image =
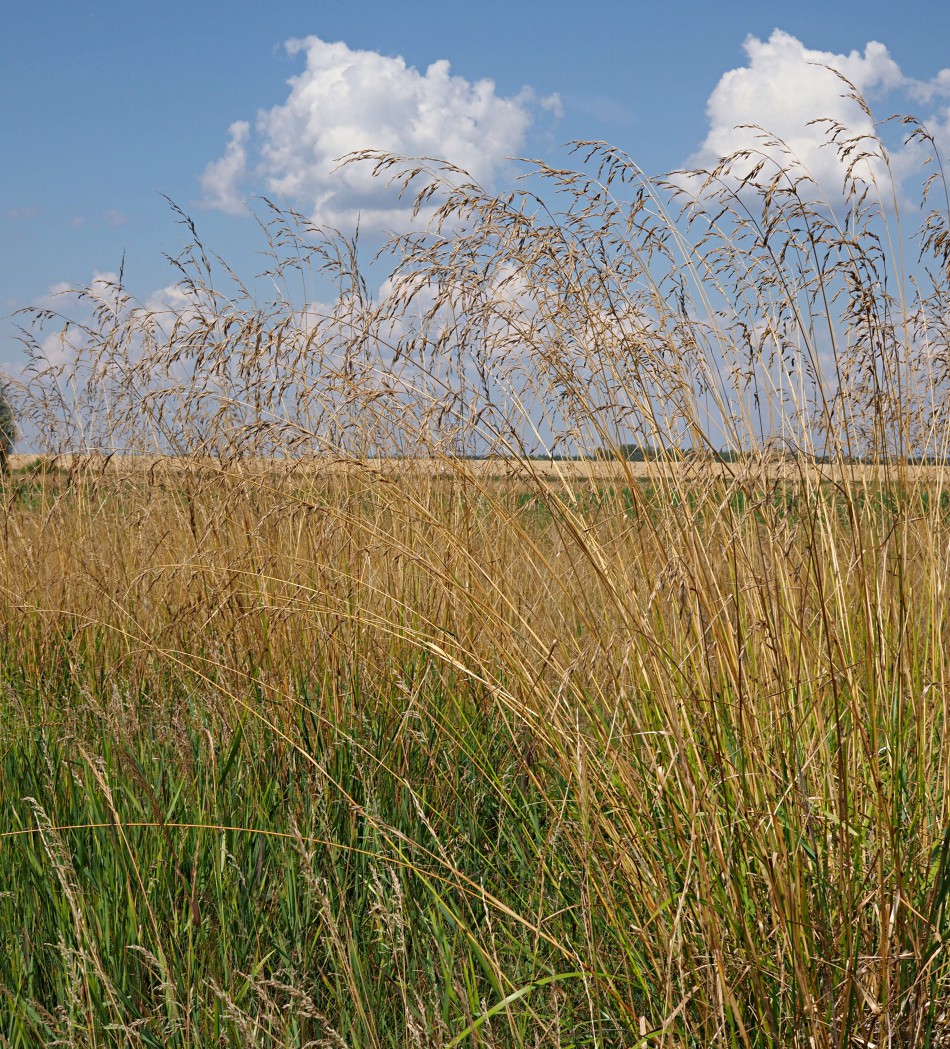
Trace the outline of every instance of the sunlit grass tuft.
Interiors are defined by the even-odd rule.
[[[736,181],[739,156],[699,183],[648,180],[621,154],[590,144],[582,171],[538,170],[551,196],[487,194],[452,168],[365,156],[398,180],[427,175],[439,210],[427,232],[393,242],[385,291],[373,297],[356,247],[267,205],[273,298],[257,299],[196,242],[181,258],[183,306],[166,315],[138,306],[121,285],[86,289],[93,316],[63,335],[70,353],[50,361],[38,334],[19,410],[59,458],[17,463],[5,482],[1,630],[3,685],[0,1013],[7,1044],[434,1046],[913,1046],[950,1044],[946,907],[950,875],[946,582],[948,575],[945,210],[926,216],[916,280],[907,276],[893,213],[853,169],[834,207],[790,164]],[[318,307],[317,277],[336,283]]]

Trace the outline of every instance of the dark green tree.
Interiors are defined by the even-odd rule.
[[[3,475],[9,472],[9,457],[12,451],[17,434],[15,415],[6,388],[0,387],[0,471]]]

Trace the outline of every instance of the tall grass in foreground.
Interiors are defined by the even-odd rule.
[[[946,582],[950,547],[946,457],[947,209],[925,213],[915,284],[870,177],[887,172],[881,145],[833,134],[849,168],[842,202],[831,208],[793,163],[769,170],[737,155],[708,176],[653,183],[619,154],[591,145],[584,174],[542,168],[554,200],[486,194],[451,168],[370,158],[407,184],[423,173],[428,232],[392,243],[393,273],[372,297],[355,248],[273,208],[268,216],[274,298],[261,302],[194,241],[170,315],[136,305],[122,286],[87,288],[92,318],[63,332],[66,364],[37,355],[20,403],[57,452],[81,453],[7,482],[0,629],[3,672],[0,1029],[7,1044],[426,1046],[934,1046],[950,1044],[947,896],[950,864]],[[307,282],[318,271],[338,282],[336,298],[319,307]]]

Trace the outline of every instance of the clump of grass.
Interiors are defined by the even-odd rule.
[[[918,276],[908,276],[896,223],[872,177],[887,169],[884,147],[830,130],[848,169],[841,200],[831,205],[793,162],[750,169],[745,153],[706,173],[650,180],[618,151],[583,143],[580,171],[535,166],[540,192],[491,195],[448,166],[362,154],[434,211],[426,231],[393,240],[384,292],[374,297],[355,246],[267,204],[271,299],[258,299],[196,241],[180,259],[182,305],[166,315],[138,306],[121,284],[86,289],[92,320],[64,329],[65,364],[36,357],[20,408],[68,459],[68,472],[28,498],[7,497],[0,633],[7,686],[2,920],[15,947],[0,967],[11,1044],[96,1044],[844,1046],[947,1044],[947,894],[950,887],[946,461],[947,210],[925,211]],[[335,283],[330,305],[317,308],[316,278]]]

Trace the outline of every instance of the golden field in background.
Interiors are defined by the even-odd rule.
[[[140,476],[144,473],[219,472],[234,476],[242,474],[339,475],[366,472],[389,476],[410,475],[425,477],[467,477],[480,480],[521,478],[566,483],[648,481],[655,479],[744,483],[750,481],[815,481],[864,484],[900,482],[911,485],[941,486],[950,483],[950,464],[890,463],[886,464],[793,462],[756,459],[729,463],[693,460],[675,462],[631,461],[604,458],[583,460],[517,459],[508,457],[464,458],[350,458],[318,457],[293,459],[254,457],[226,461],[174,456],[81,455],[40,456],[28,453],[13,453],[8,460],[13,472],[34,471],[44,467],[68,471],[79,470],[90,476],[98,474]]]

